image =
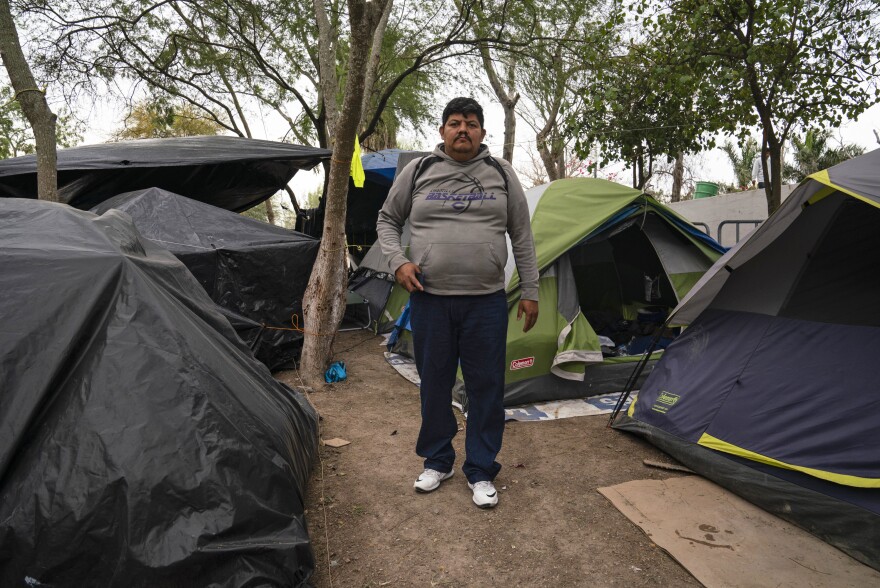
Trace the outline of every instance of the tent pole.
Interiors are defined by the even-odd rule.
[[[621,393],[608,421],[607,427],[611,427],[613,422],[621,410],[632,391],[651,355],[657,346],[662,335],[665,331],[669,322],[669,317],[663,324],[659,330],[658,328],[653,338],[650,345],[632,371],[623,391]]]

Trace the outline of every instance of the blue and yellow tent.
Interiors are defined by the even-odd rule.
[[[694,470],[777,515],[800,526],[875,568],[880,569],[880,390],[874,368],[880,346],[880,156],[880,149],[808,177],[767,221],[720,259],[703,277],[674,311],[671,323],[690,326],[667,349],[644,384],[628,416],[616,419],[615,427],[643,435]]]

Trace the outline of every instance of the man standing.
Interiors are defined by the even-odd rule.
[[[752,177],[755,182],[758,189],[762,189],[765,187],[764,170],[764,162],[769,156],[770,152],[769,148],[765,147],[756,155],[753,164]]]
[[[516,319],[525,318],[523,331],[529,331],[537,320],[538,273],[527,203],[517,176],[509,162],[492,157],[482,142],[486,133],[482,108],[474,99],[461,97],[451,100],[442,113],[441,142],[430,155],[407,164],[396,179],[379,214],[377,229],[383,253],[388,257],[398,282],[411,293],[411,323],[416,364],[421,380],[421,427],[415,450],[424,460],[424,471],[413,484],[417,492],[432,492],[453,475],[455,452],[451,443],[458,429],[451,405],[451,394],[460,362],[468,397],[468,410],[463,471],[473,492],[473,503],[482,508],[493,508],[499,500],[493,482],[501,467],[495,460],[501,448],[504,426],[503,400],[507,322],[507,304],[504,289],[504,271],[507,255],[505,233],[509,233],[523,292]],[[400,239],[405,221],[409,220],[411,235],[409,258],[404,254]]]

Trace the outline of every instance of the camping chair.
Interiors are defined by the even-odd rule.
[[[355,313],[360,306],[366,308],[366,321],[362,324],[357,324],[354,326],[338,329],[339,332],[346,331],[357,330],[370,327],[372,323],[370,305],[368,300],[356,292],[350,290],[347,292],[346,307],[346,315],[348,315],[350,307]]]

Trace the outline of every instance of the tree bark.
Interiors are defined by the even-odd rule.
[[[11,12],[8,0],[0,0],[0,57],[7,71],[18,101],[33,130],[35,140],[37,164],[37,186],[39,199],[55,202],[59,201],[57,186],[56,117],[49,107],[44,92],[38,88],[22,51],[19,38]]]
[[[760,110],[763,129],[763,139],[759,148],[758,155],[761,159],[762,164],[768,215],[772,214],[779,208],[781,201],[781,178],[782,164],[781,160],[782,142],[777,136],[769,115],[765,110]],[[764,156],[765,146],[769,151],[769,157]]]
[[[296,200],[296,197],[293,191],[289,186],[285,186],[285,190],[287,194],[291,204],[292,205],[297,217],[299,217],[301,211],[299,206]]]
[[[515,143],[516,119],[515,108],[520,96],[515,90],[515,69],[512,64],[508,65],[507,74],[507,85],[509,89],[505,88],[497,74],[488,47],[482,42],[479,47],[484,68],[492,88],[503,109],[504,115],[504,140],[502,158],[512,163]]]
[[[318,42],[318,53],[320,74],[319,79],[319,100],[323,107],[325,132],[327,137],[335,137],[335,126],[338,116],[338,106],[336,96],[338,85],[338,80],[336,72],[336,42],[337,33],[335,26],[331,24],[326,11],[323,0],[313,0],[313,4],[319,33]],[[365,44],[359,49],[366,50]],[[355,51],[353,45],[350,50]]]
[[[363,118],[364,113],[368,112],[370,107],[370,101],[381,55],[382,43],[392,7],[393,0],[387,0],[386,5],[378,24],[372,34],[372,39],[369,62],[365,76],[361,113],[361,118]],[[363,120],[358,120],[358,127],[361,127]]]
[[[679,202],[681,199],[681,191],[683,183],[684,171],[684,152],[679,152],[676,157],[672,175],[673,181],[671,192],[671,202]]]
[[[560,150],[560,141],[556,124],[556,118],[558,114],[559,100],[555,100],[545,125],[536,135],[536,145],[548,176],[548,181],[554,181],[565,177],[564,163],[560,164],[564,150],[564,144]]]
[[[765,191],[768,207],[768,215],[776,211],[779,207],[781,203],[781,146],[778,141],[773,141],[769,143],[769,160],[763,160],[764,174],[764,178],[769,178],[770,182],[765,180]],[[770,172],[768,177],[767,171]]]
[[[276,217],[274,209],[271,203],[271,197],[264,202],[267,219],[268,224],[276,225]]]
[[[324,225],[320,249],[304,297],[304,342],[299,373],[306,385],[315,388],[324,385],[323,375],[330,361],[333,341],[345,310],[347,279],[345,227],[348,181],[354,148],[354,140],[361,114],[362,102],[371,35],[385,9],[385,0],[348,0],[351,37],[347,75],[342,107],[334,124],[333,151],[327,188]]]

